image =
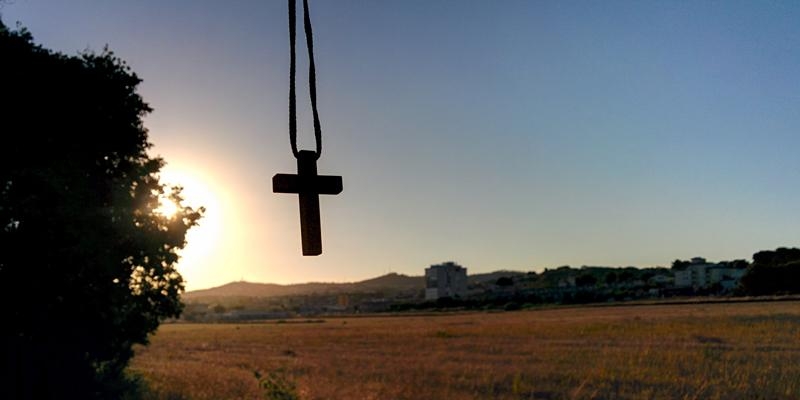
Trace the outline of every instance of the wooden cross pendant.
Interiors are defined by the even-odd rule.
[[[314,151],[300,150],[297,159],[298,171],[297,175],[287,174],[277,174],[273,176],[273,193],[295,193],[299,195],[299,202],[302,244],[303,256],[316,256],[322,253],[321,231],[319,201],[319,194],[335,195],[342,192],[342,176],[325,176],[317,175],[316,165],[317,155]]]

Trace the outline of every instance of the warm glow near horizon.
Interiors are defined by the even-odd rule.
[[[223,189],[215,186],[211,178],[203,175],[201,171],[192,171],[179,167],[168,165],[161,170],[161,183],[169,187],[174,186],[182,187],[181,195],[184,205],[194,208],[205,207],[205,212],[198,225],[190,229],[187,235],[187,246],[179,252],[181,258],[177,265],[178,270],[187,281],[203,280],[205,275],[212,273],[209,263],[214,255],[222,251],[221,247],[226,243],[222,239],[222,234],[230,229],[226,220],[226,211],[220,198]],[[160,208],[162,213],[168,216],[178,210],[175,204],[168,200],[162,202]]]

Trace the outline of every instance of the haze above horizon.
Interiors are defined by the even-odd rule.
[[[672,260],[702,256],[712,260],[748,259],[759,250],[796,246],[800,229],[800,78],[800,2],[612,2],[468,2],[411,0],[399,2],[311,1],[324,146],[319,173],[344,176],[344,191],[336,197],[321,197],[323,256],[301,257],[297,196],[272,194],[271,178],[276,172],[295,173],[287,132],[288,42],[286,2],[32,1],[19,0],[0,4],[1,19],[10,26],[19,21],[42,46],[71,55],[86,49],[101,51],[106,44],[144,80],[138,91],[155,110],[145,121],[155,153],[169,162],[165,174],[186,185],[188,202],[209,207],[209,217],[193,235],[179,268],[193,291],[242,279],[252,282],[297,283],[313,281],[352,282],[394,272],[416,276],[429,265],[452,259],[476,273],[505,269],[537,271],[562,265],[668,266]],[[313,149],[305,76],[307,65],[303,48],[298,48],[300,148]]]

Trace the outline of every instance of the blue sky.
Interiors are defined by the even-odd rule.
[[[502,269],[536,270],[563,265],[653,266],[701,255],[713,260],[748,258],[758,250],[797,245],[800,232],[800,78],[800,2],[500,1],[311,1],[323,137],[320,173],[343,175],[344,193],[322,199],[323,256],[301,257],[296,196],[271,194],[271,175],[295,170],[287,132],[288,41],[285,1],[51,1],[17,0],[2,5],[2,19],[9,26],[20,20],[44,46],[70,54],[107,45],[144,80],[139,91],[155,110],[145,121],[156,154],[164,156],[176,177],[189,176],[214,197],[210,218],[201,246],[190,243],[180,268],[192,290],[240,279],[265,282],[342,281],[364,279],[391,271],[419,275],[427,265],[453,259],[474,272]],[[299,46],[300,145],[313,149],[303,48]],[[209,199],[199,194],[190,203]]]

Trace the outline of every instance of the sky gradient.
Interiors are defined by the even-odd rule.
[[[0,14],[9,27],[20,21],[43,46],[69,54],[107,45],[143,79],[138,91],[155,110],[145,119],[154,153],[167,159],[165,176],[183,180],[188,200],[207,199],[208,216],[179,266],[189,289],[206,288],[241,279],[260,282],[353,281],[391,272],[419,275],[430,264],[453,259],[473,273],[502,269],[535,270],[563,265],[668,266],[673,259],[703,256],[712,260],[749,259],[756,250],[799,245],[800,229],[800,2],[528,1],[311,1],[323,142],[319,173],[344,176],[343,194],[321,197],[323,256],[301,257],[297,196],[272,194],[271,175],[296,172],[287,134],[288,36],[286,1],[16,1],[3,3]],[[307,94],[305,49],[298,47],[299,147],[314,149]]]

